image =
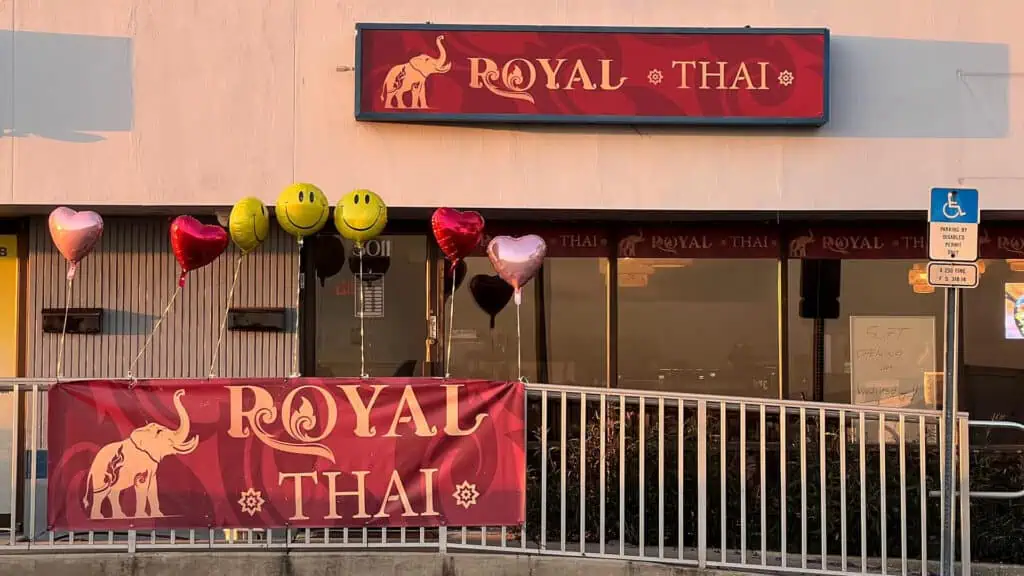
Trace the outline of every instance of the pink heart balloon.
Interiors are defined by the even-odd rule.
[[[518,306],[521,302],[521,289],[527,282],[533,278],[542,265],[546,252],[546,243],[542,237],[535,235],[527,235],[522,237],[498,236],[492,239],[487,248],[488,256],[497,274],[515,290],[515,301]]]
[[[103,226],[103,221],[100,215],[92,211],[77,212],[67,207],[58,207],[51,212],[48,223],[52,240],[57,249],[70,264],[67,274],[69,280],[73,278],[79,262],[92,251],[102,236]]]

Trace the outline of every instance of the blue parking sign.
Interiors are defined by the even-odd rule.
[[[929,222],[940,223],[975,224],[980,223],[979,195],[976,189],[938,188],[932,188],[929,213]]]

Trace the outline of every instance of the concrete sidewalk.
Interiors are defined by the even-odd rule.
[[[374,553],[303,552],[146,552],[132,556],[122,553],[107,554],[95,553],[12,554],[0,556],[0,576],[180,576],[201,576],[211,574],[226,576],[387,576],[396,575],[453,576],[719,576],[751,573],[700,569],[634,561],[505,554]],[[973,576],[1024,576],[1024,568],[1017,566],[973,565]]]

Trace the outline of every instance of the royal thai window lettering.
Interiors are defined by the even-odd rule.
[[[998,236],[996,244],[998,249],[1008,252],[1020,255],[1024,255],[1024,239],[1017,237]]]
[[[899,242],[903,248],[909,250],[916,249],[920,250],[926,248],[926,241],[924,237],[919,235],[904,235],[899,238]]]
[[[682,250],[702,250],[712,248],[713,244],[706,235],[692,236],[680,235],[676,236],[654,235],[651,238],[651,248],[657,250],[672,254],[677,254]]]
[[[826,250],[842,254],[846,254],[853,250],[880,250],[885,248],[885,243],[877,236],[869,236],[851,235],[849,236],[824,236],[822,239],[822,247]]]
[[[768,236],[759,235],[747,236],[734,235],[729,237],[729,243],[732,248],[769,248],[771,245],[771,241]]]
[[[597,235],[577,234],[562,234],[559,238],[562,247],[567,248],[595,248],[600,245],[600,241]]]

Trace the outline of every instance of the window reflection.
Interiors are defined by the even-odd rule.
[[[842,260],[839,297],[839,319],[824,319],[824,360],[823,401],[849,404],[859,397],[862,403],[898,407],[934,407],[936,384],[941,385],[941,378],[936,380],[935,372],[942,370],[944,301],[942,293],[927,286],[922,263],[911,260]],[[802,260],[788,260],[788,398],[814,400],[814,320],[799,317]]]
[[[964,377],[960,384],[960,409],[969,411],[973,418],[1024,421],[1024,402],[1019,392],[1024,376],[1024,339],[1020,339],[1015,314],[1019,319],[1019,308],[1014,301],[1024,294],[1024,261],[1008,260],[984,260],[985,271],[977,288],[963,290],[963,333]],[[1011,433],[999,441],[1019,441],[1017,435]]]
[[[426,330],[426,268],[427,238],[422,236],[387,235],[367,242],[364,263],[365,282],[363,288],[366,368],[370,376],[421,376],[424,366]],[[352,245],[346,242],[345,251],[338,250],[336,242],[326,242],[317,237],[309,250],[318,271],[315,286],[316,310],[316,376],[358,376],[360,372],[360,323],[357,309],[359,284],[356,280],[358,268]]]
[[[771,259],[624,259],[618,262],[618,367],[620,387],[724,395],[778,397],[778,261]]]
[[[548,257],[537,277],[525,287],[519,312],[522,353],[522,376],[533,382],[594,386],[606,386],[606,292],[598,258],[572,258]],[[465,259],[467,270],[464,281],[455,294],[455,315],[452,338],[452,376],[469,378],[516,379],[519,375],[517,368],[517,343],[516,306],[502,281],[495,276],[488,258],[476,256]]]

